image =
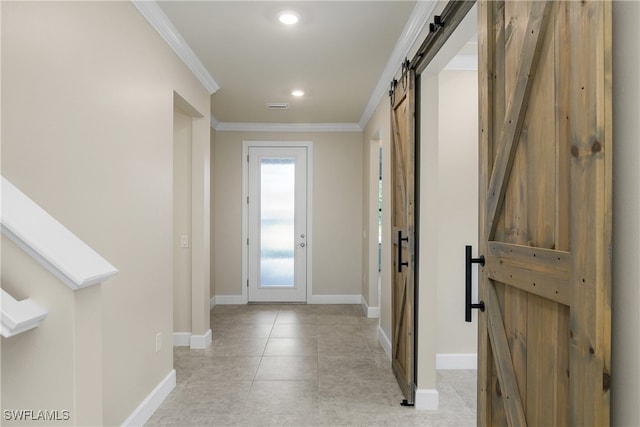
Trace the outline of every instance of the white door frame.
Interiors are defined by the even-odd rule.
[[[306,257],[306,285],[307,291],[306,295],[307,302],[312,293],[313,226],[312,216],[313,186],[313,145],[311,141],[243,141],[242,156],[242,219],[242,281],[241,285],[242,293],[242,304],[248,303],[248,271],[249,267],[248,260],[248,247],[247,243],[249,236],[249,211],[247,201],[249,194],[249,169],[248,165],[249,147],[303,147],[307,149],[307,204]]]

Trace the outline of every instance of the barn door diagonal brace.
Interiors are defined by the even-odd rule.
[[[494,360],[499,383],[502,391],[502,400],[505,407],[505,412],[509,426],[527,427],[527,423],[517,382],[517,379],[503,320],[500,310],[500,304],[493,284],[490,284],[487,288],[488,305],[487,309],[488,313],[488,329],[491,346],[494,356]]]
[[[527,26],[526,33],[532,35],[525,39],[522,49],[523,55],[517,73],[517,83],[509,101],[502,129],[500,133],[497,156],[487,192],[488,196],[488,218],[489,241],[494,238],[497,226],[500,209],[504,201],[507,186],[520,136],[527,110],[529,97],[535,76],[551,9],[551,2],[534,2],[534,7],[530,14]]]

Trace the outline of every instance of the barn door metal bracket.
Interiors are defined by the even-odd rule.
[[[430,32],[432,33],[436,31],[440,28],[444,26],[444,23],[440,15],[435,15],[434,18],[434,22],[429,24]]]
[[[407,399],[403,399],[403,400],[400,405],[402,406],[409,407],[413,407],[416,405],[413,403],[409,403]]]
[[[472,264],[476,263],[485,266],[485,259],[483,255],[477,258],[472,258],[472,247],[468,245],[465,248],[465,273],[466,271],[465,280],[465,322],[471,322],[472,316],[472,309],[478,309],[483,313],[485,310],[485,305],[483,301],[476,303],[471,303],[472,293]]]
[[[408,236],[403,238],[402,235],[402,231],[398,229],[398,244],[397,265],[397,272],[400,273],[402,272],[402,267],[405,266],[409,266],[409,262],[408,261],[404,262],[402,260],[402,242],[404,241],[408,242],[409,241],[409,237]]]

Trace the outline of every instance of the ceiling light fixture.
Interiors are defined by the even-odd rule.
[[[282,11],[278,16],[279,20],[282,24],[289,25],[293,25],[297,23],[299,21],[300,17],[296,12],[290,11]]]
[[[299,89],[296,89],[291,92],[292,95],[296,97],[302,97],[304,95],[304,91]]]

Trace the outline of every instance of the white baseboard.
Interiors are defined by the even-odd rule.
[[[360,304],[362,299],[362,295],[312,295],[307,298],[307,304]],[[210,307],[217,305],[241,305],[245,304],[242,299],[242,295],[217,295],[210,299]],[[374,312],[380,309],[373,308]]]
[[[307,297],[307,303],[310,304],[361,304],[361,295],[312,295]]]
[[[189,332],[174,332],[173,335],[173,346],[176,347],[189,347],[190,345],[190,338],[192,334]]]
[[[436,370],[477,370],[477,353],[461,353],[459,354],[436,354]]]
[[[213,298],[215,298],[215,305],[242,305],[246,303],[243,303],[242,295],[217,295]]]
[[[361,296],[361,300],[360,304],[365,314],[368,318],[379,318],[380,314],[380,310],[379,307],[369,307],[367,302],[364,297],[365,296]]]
[[[415,395],[415,406],[414,406],[416,410],[437,410],[439,405],[439,394],[437,390],[433,389],[417,389]]]
[[[121,426],[143,426],[151,417],[174,388],[176,385],[176,371],[172,369],[168,375],[157,385],[124,422]]]
[[[216,304],[216,297],[214,296],[210,298],[210,306],[209,304],[210,311]]]
[[[379,325],[378,332],[378,342],[380,343],[389,359],[390,361],[391,359],[391,342],[390,340],[382,328]]]
[[[190,343],[189,345],[191,349],[206,349],[211,345],[212,341],[212,332],[210,328],[205,334],[199,335],[192,334],[190,337]]]

